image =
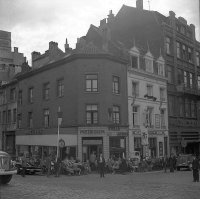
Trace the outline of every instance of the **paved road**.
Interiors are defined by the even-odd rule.
[[[200,199],[200,183],[196,183],[192,182],[192,171],[179,171],[181,172],[169,173],[158,172],[144,173],[133,173],[125,175],[117,174],[113,175],[108,173],[105,178],[100,178],[98,174],[93,174],[81,176],[62,176],[58,178],[51,176],[48,178],[45,176],[27,176],[24,178],[16,174],[9,185],[3,186],[0,187],[0,198],[3,199],[134,199]]]

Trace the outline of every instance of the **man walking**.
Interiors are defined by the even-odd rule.
[[[24,152],[22,159],[22,177],[25,177],[26,170],[27,162],[25,153]]]
[[[195,157],[192,163],[193,175],[193,182],[199,182],[199,163],[198,156],[195,156]]]
[[[101,152],[99,159],[98,160],[98,166],[100,174],[100,177],[104,177],[105,161],[105,160]]]

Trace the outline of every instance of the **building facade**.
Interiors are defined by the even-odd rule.
[[[58,108],[62,114],[62,122],[59,129],[59,137],[64,141],[65,145],[62,149],[61,154],[63,159],[65,156],[77,158],[86,161],[92,152],[95,152],[97,156],[102,152],[107,160],[112,153],[117,156],[128,153],[128,127],[127,110],[126,69],[126,62],[111,55],[102,53],[86,53],[75,50],[76,52],[53,63],[47,64],[37,69],[31,71],[18,77],[18,113],[17,111],[18,127],[16,135],[16,140],[17,156],[25,152],[31,156],[42,158],[44,154],[56,153],[57,147],[58,125]]]
[[[168,142],[169,139],[168,134],[168,122],[167,99],[167,79],[165,76],[165,62],[161,54],[157,59],[151,53],[149,48],[145,54],[134,45],[130,50],[130,64],[128,68],[127,83],[128,81],[128,103],[129,125],[129,153],[130,157],[134,155],[133,151],[139,151],[143,158],[160,158],[169,155],[169,151]]]

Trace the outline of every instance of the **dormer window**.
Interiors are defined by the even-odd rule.
[[[148,51],[145,56],[144,59],[145,57],[145,61],[146,71],[152,73],[153,73],[153,58],[152,54]]]
[[[135,55],[132,55],[131,58],[131,67],[134,68],[139,68],[138,65],[139,61],[138,63],[138,59],[139,57]]]
[[[138,49],[134,46],[130,49],[129,53],[130,53],[131,64],[131,68],[134,68],[139,69],[139,56],[140,54]]]
[[[165,62],[162,56],[160,54],[160,56],[157,61],[158,69],[158,75],[165,76]]]

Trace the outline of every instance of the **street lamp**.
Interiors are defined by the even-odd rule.
[[[62,113],[60,109],[60,107],[59,105],[57,114],[58,118],[57,117],[58,122],[57,120],[58,124],[57,137],[57,160],[59,156],[59,138],[60,140],[59,136],[60,132],[60,127],[62,120]]]

